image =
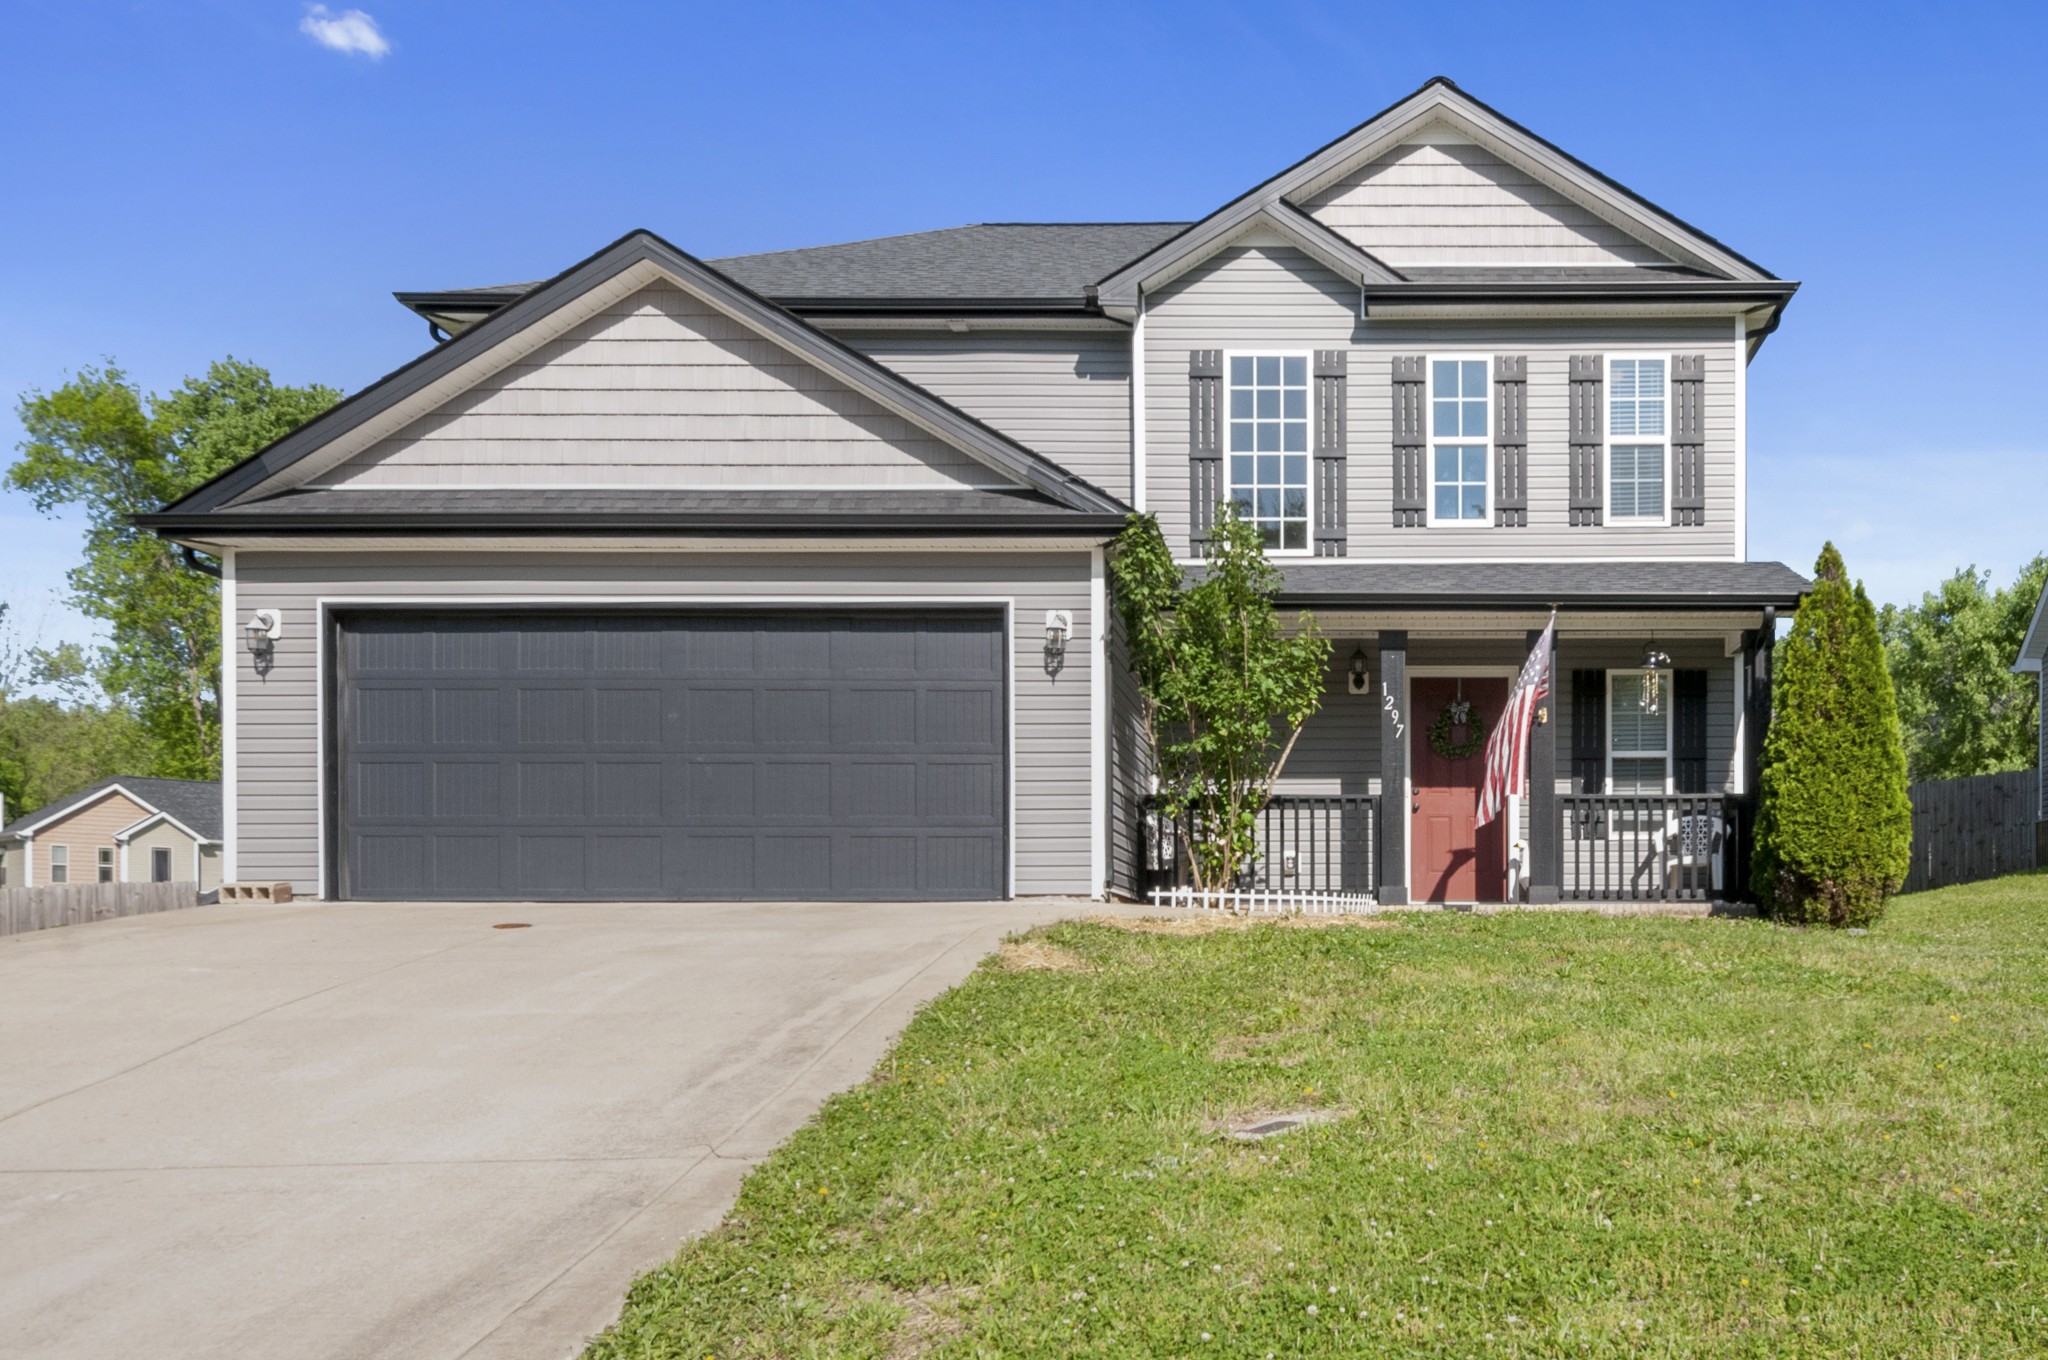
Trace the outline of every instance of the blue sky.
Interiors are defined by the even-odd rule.
[[[0,392],[11,397],[109,355],[157,390],[229,353],[268,365],[281,380],[359,388],[427,346],[424,325],[389,299],[391,290],[541,278],[633,227],[648,226],[702,256],[799,246],[979,221],[1169,219],[1198,216],[1439,73],[1804,288],[1751,372],[1751,556],[1807,566],[1830,535],[1880,600],[1909,600],[1964,563],[2009,575],[2048,543],[2048,444],[2038,323],[2048,299],[2039,228],[2048,210],[2048,117],[2037,62],[2048,36],[2048,6],[1835,5],[1227,4],[469,4],[366,0],[367,20],[289,0],[14,0],[0,45]],[[43,642],[89,632],[60,602],[77,528],[0,494],[0,596]],[[0,415],[0,447],[20,440],[10,401]]]

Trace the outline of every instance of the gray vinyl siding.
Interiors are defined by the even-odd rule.
[[[520,486],[663,485],[720,486],[1001,485],[1006,479],[677,287],[662,283],[634,293],[478,383],[456,399],[314,481],[331,486]]]
[[[1670,263],[1663,256],[1526,172],[1476,144],[1409,142],[1348,174],[1300,205],[1319,221],[1397,269],[1411,265],[1578,265]]]
[[[1170,545],[1185,554],[1188,534],[1188,353],[1200,349],[1305,351],[1348,347],[1348,556],[1383,561],[1609,558],[1738,559],[1737,378],[1741,360],[1731,321],[1719,318],[1619,319],[1598,321],[1361,319],[1358,289],[1295,250],[1258,246],[1225,250],[1148,301],[1146,324],[1147,508],[1158,513]],[[1574,353],[1671,352],[1677,349],[1706,355],[1705,444],[1706,524],[1695,526],[1568,525],[1568,357]],[[1397,354],[1455,353],[1527,355],[1527,527],[1393,528],[1391,363]]]
[[[838,337],[908,379],[1111,494],[1128,500],[1130,492],[1130,338],[1127,332],[986,332],[978,329],[965,334],[918,332],[845,333]]]
[[[1740,779],[1736,731],[1735,659],[1727,657],[1722,639],[1658,637],[1657,646],[1671,656],[1674,669],[1703,669],[1707,676],[1707,775],[1709,792],[1733,791]],[[1560,793],[1577,793],[1571,777],[1572,727],[1571,680],[1573,669],[1627,670],[1640,668],[1644,642],[1572,640],[1568,635],[1558,640],[1557,679],[1551,710],[1557,725],[1558,775],[1557,786]]]
[[[1135,674],[1129,667],[1123,623],[1112,604],[1108,620],[1109,711],[1108,758],[1110,763],[1108,844],[1110,890],[1135,898],[1144,845],[1139,828],[1140,804],[1152,787],[1152,752],[1144,730],[1141,695]]]
[[[1370,695],[1349,694],[1347,677],[1352,653],[1363,645],[1375,693],[1379,668],[1377,643],[1369,639],[1332,638],[1332,654],[1325,680],[1321,707],[1306,723],[1275,787],[1278,794],[1322,794],[1375,795],[1380,793],[1380,708]]]
[[[1077,640],[1090,637],[1088,553],[937,553],[548,554],[479,551],[359,554],[241,552],[235,562],[238,609],[279,608],[285,626],[268,675],[257,675],[245,648],[228,648],[225,657],[237,670],[235,793],[238,878],[257,881],[291,881],[300,892],[316,892],[322,835],[316,602],[371,599],[432,604],[485,599],[555,605],[699,597],[742,602],[751,597],[1013,599],[1013,692],[1016,891],[1021,894],[1090,893],[1091,761],[1089,648],[1070,645],[1058,676],[1047,677],[1043,655],[1045,610],[1073,610]]]

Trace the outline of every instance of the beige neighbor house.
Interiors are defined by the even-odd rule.
[[[0,827],[0,887],[133,882],[196,882],[202,892],[219,887],[222,838],[220,783],[132,777],[106,780]]]
[[[1725,896],[1738,892],[1769,694],[1769,639],[1808,583],[1782,564],[1747,560],[1747,372],[1797,288],[1440,78],[1195,222],[993,224],[707,261],[637,230],[544,282],[402,294],[437,342],[429,351],[144,522],[223,578],[226,875],[335,899],[988,898],[1171,890],[1185,840],[1146,812],[1149,774],[1109,595],[1104,552],[1130,512],[1151,512],[1193,570],[1221,504],[1254,521],[1284,579],[1281,607],[1313,609],[1336,646],[1326,696],[1288,764],[1247,890],[1389,902]],[[1476,825],[1480,738],[1556,609],[1552,692],[1530,737],[1531,784],[1504,820]]]

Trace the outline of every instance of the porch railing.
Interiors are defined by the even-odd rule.
[[[1241,872],[1232,893],[1248,902],[1261,896],[1280,905],[1317,898],[1370,899],[1376,887],[1376,850],[1380,798],[1367,795],[1283,795],[1273,797],[1258,816],[1258,853]],[[1141,895],[1152,901],[1192,886],[1190,835],[1199,835],[1199,824],[1175,823],[1163,814],[1156,799],[1146,799],[1140,809]]]
[[[1568,901],[1704,901],[1737,899],[1747,895],[1746,800],[1731,795],[1568,795],[1560,798],[1563,838],[1563,898]]]

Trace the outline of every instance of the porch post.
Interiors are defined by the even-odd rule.
[[[1556,785],[1557,716],[1563,692],[1556,665],[1556,649],[1553,641],[1549,663],[1551,690],[1544,719],[1532,725],[1529,732],[1528,791],[1530,832],[1528,901],[1532,904],[1554,904],[1561,900],[1563,834]],[[1527,635],[1527,648],[1532,653],[1543,637],[1542,630],[1530,630]]]
[[[1409,743],[1406,690],[1407,631],[1385,629],[1379,633],[1381,811],[1377,846],[1378,900],[1383,905],[1406,905],[1409,900],[1407,857],[1410,815],[1407,785]]]
[[[1758,792],[1761,761],[1772,710],[1772,668],[1776,618],[1776,608],[1766,607],[1762,615],[1762,625],[1752,636],[1750,651],[1748,710],[1744,758],[1746,795],[1753,799]]]

